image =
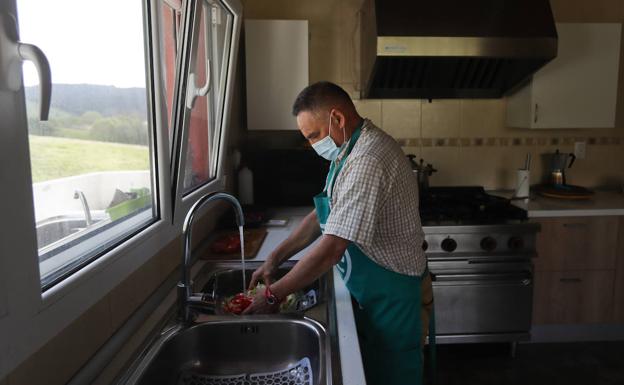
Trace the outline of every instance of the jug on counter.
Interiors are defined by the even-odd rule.
[[[550,158],[550,161],[545,164],[549,165],[549,172],[550,184],[558,186],[567,184],[566,180],[565,169],[572,167],[576,157],[573,153],[560,153],[558,148],[554,154],[546,154],[546,158]]]
[[[421,158],[419,163],[415,162],[416,155],[410,154],[406,155],[410,162],[412,167],[412,170],[418,181],[419,190],[420,194],[424,194],[428,190],[429,186],[429,178],[433,173],[438,171],[430,164],[424,164],[424,160]]]

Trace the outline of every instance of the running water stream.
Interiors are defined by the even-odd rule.
[[[242,276],[243,288],[242,293],[246,293],[247,291],[246,280],[246,272],[245,257],[244,236],[243,226],[239,226],[240,247],[241,251]]]

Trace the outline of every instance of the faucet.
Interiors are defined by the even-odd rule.
[[[188,323],[192,321],[191,309],[197,309],[199,310],[214,307],[214,301],[210,302],[210,296],[204,293],[192,293],[192,283],[190,277],[191,252],[192,240],[192,227],[196,212],[205,205],[216,200],[224,200],[231,203],[235,210],[237,223],[240,227],[244,225],[244,217],[242,208],[238,200],[230,194],[220,192],[202,196],[190,209],[185,219],[182,232],[184,240],[181,270],[181,279],[177,286],[178,296],[178,316],[180,320]]]
[[[75,190],[74,194],[73,199],[80,199],[82,205],[85,218],[86,225],[87,227],[94,223],[91,216],[90,209],[85,196],[83,192],[79,190]]]

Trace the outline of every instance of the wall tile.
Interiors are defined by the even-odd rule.
[[[500,99],[477,99],[471,100],[461,100],[461,112],[460,135],[463,137],[497,137],[501,131],[505,126],[505,114],[506,110],[504,101]]]
[[[362,100],[353,100],[354,104],[360,116],[370,119],[375,125],[382,126],[382,115],[381,100],[367,99]]]
[[[592,188],[598,186],[619,187],[624,181],[624,147],[620,146],[606,145],[601,146],[587,146],[586,159],[577,159],[572,167],[566,171],[566,175],[568,183]]]
[[[533,158],[535,157],[535,147],[517,146],[509,147],[464,147],[460,148],[459,160],[461,163],[463,172],[459,175],[457,180],[458,184],[467,185],[481,185],[488,189],[514,189],[516,186],[516,170],[523,167],[527,152],[531,153]],[[531,179],[532,183],[534,176],[532,172]]]
[[[433,100],[432,102],[422,101],[422,137],[459,137],[460,133],[460,125],[461,109],[459,100]]]
[[[388,133],[397,139],[402,138],[420,138],[421,133],[420,120],[420,101],[408,100],[383,100],[381,105],[382,107],[382,123],[381,127]]]

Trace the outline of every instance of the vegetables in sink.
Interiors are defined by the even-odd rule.
[[[259,283],[256,287],[246,291],[245,293],[239,293],[233,296],[227,297],[224,299],[222,307],[225,312],[231,314],[239,315],[252,303],[254,298],[259,291],[263,293],[267,287],[263,284]],[[297,299],[297,295],[294,293],[287,296],[280,304],[280,312],[288,312],[293,311],[296,307]]]

